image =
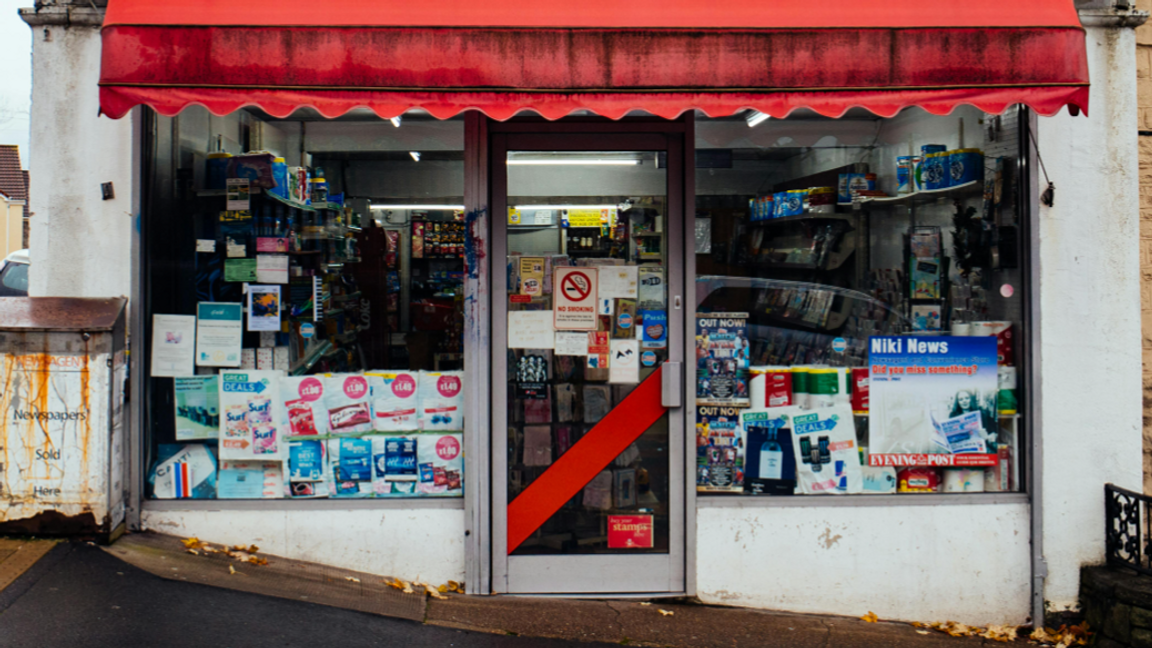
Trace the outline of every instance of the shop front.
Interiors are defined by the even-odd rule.
[[[1121,343],[1138,344],[1138,308],[1118,304],[1135,289],[1134,148],[1113,135],[1132,115],[1123,80],[1132,66],[1091,48],[1130,31],[1085,26],[1070,0],[967,4],[946,10],[917,3],[836,2],[816,15],[805,3],[612,6],[346,5],[319,15],[301,3],[191,6],[112,0],[101,27],[100,120],[129,120],[138,172],[130,184],[138,212],[132,300],[134,471],[128,505],[133,526],[223,542],[258,542],[268,553],[431,582],[464,581],[470,594],[697,596],[705,602],[909,619],[1011,622],[1074,603],[1077,568],[1103,550],[1094,528],[1103,481],[1140,483],[1139,383]],[[1061,186],[1054,200],[1044,194],[1046,172]]]

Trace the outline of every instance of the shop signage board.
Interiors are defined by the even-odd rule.
[[[556,330],[574,330],[595,331],[597,327],[597,294],[598,276],[597,269],[586,267],[561,267],[554,270],[555,283],[553,292],[555,301],[554,326]]]
[[[869,338],[870,444],[869,465],[874,466],[991,466],[996,464],[998,426],[996,405],[998,390],[996,337],[915,337],[878,336]]]

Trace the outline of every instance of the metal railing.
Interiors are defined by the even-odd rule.
[[[1106,557],[1108,565],[1126,567],[1152,576],[1152,527],[1150,527],[1149,506],[1152,502],[1152,497],[1140,493],[1117,487],[1112,484],[1105,484],[1106,543]]]

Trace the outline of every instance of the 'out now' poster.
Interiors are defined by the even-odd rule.
[[[696,360],[697,372],[696,383],[697,405],[709,405],[739,407],[751,406],[749,383],[749,344],[747,330],[748,313],[698,313],[696,332]]]
[[[997,420],[997,350],[995,337],[884,337],[869,338],[870,422],[870,443],[869,464],[873,466],[991,466],[996,464]]]

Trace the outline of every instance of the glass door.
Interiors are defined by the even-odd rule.
[[[493,589],[510,593],[571,593],[678,592],[684,589],[684,416],[682,407],[684,337],[682,294],[683,207],[681,138],[667,135],[527,134],[494,134],[492,152],[493,255],[505,264],[493,263]]]

